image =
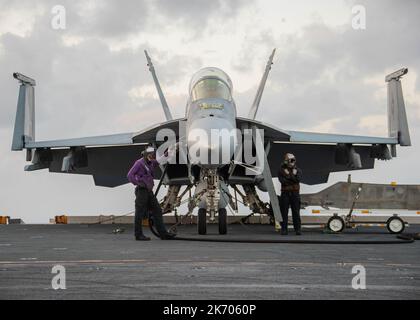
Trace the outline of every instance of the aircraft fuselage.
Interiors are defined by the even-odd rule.
[[[186,113],[187,123],[187,145],[190,157],[193,165],[198,165],[205,168],[216,168],[228,164],[233,156],[236,146],[234,135],[236,134],[236,106],[232,96],[232,83],[228,75],[218,68],[204,68],[199,71],[193,76],[190,86],[190,95],[188,100]]]

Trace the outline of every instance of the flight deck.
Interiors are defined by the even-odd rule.
[[[228,235],[218,235],[217,225],[209,225],[207,236],[198,236],[194,225],[179,226],[178,231],[180,236],[201,239],[235,239],[260,240],[281,239],[285,240],[336,241],[337,244],[220,243],[216,242],[181,241],[164,241],[154,238],[149,242],[134,242],[132,225],[0,225],[0,299],[168,299],[385,299],[420,299],[420,241],[408,243],[378,244],[340,244],[339,241],[394,241],[399,239],[382,228],[361,228],[357,230],[347,229],[339,234],[329,234],[320,229],[304,229],[303,235],[299,237],[292,232],[287,236],[280,236],[270,225],[229,225]],[[66,290],[52,290],[52,268],[59,265],[66,269]],[[352,287],[353,267],[362,265],[366,271],[366,290],[356,290]],[[419,233],[420,226],[412,225],[405,232]],[[121,232],[114,233],[117,226]]]

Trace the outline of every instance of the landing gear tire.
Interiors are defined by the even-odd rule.
[[[219,234],[224,235],[228,234],[227,233],[227,210],[223,208],[218,210],[218,218]]]
[[[337,216],[332,216],[328,221],[327,226],[329,230],[335,233],[340,233],[344,230],[345,226],[345,222],[344,221],[341,217]]]
[[[399,234],[403,232],[405,228],[405,224],[404,222],[401,218],[397,217],[391,217],[387,222],[387,227],[388,231],[392,234]]]
[[[207,210],[205,209],[199,209],[198,212],[198,219],[197,223],[198,229],[198,234],[201,235],[206,235],[207,231]]]

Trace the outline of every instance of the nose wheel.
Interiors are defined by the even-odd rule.
[[[198,222],[197,220],[198,234],[201,235],[206,235],[207,233],[207,210],[205,209],[199,209],[198,214]],[[228,234],[227,233],[227,210],[223,208],[218,210],[218,222],[219,234],[224,235]]]
[[[205,235],[207,232],[207,213],[206,209],[199,209],[198,212],[198,219],[197,223],[198,229],[198,234],[201,235]]]
[[[223,208],[221,209],[219,209],[218,215],[219,233],[219,234],[224,235],[228,234],[227,233],[227,210]]]

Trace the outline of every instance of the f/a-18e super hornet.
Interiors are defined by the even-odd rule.
[[[218,220],[220,234],[227,233],[227,205],[237,209],[238,196],[255,213],[272,215],[277,226],[282,220],[272,178],[276,175],[284,155],[289,152],[295,154],[303,173],[302,183],[313,185],[327,182],[331,172],[366,169],[374,168],[375,159],[388,160],[396,156],[396,145],[410,146],[411,144],[400,78],[408,72],[405,67],[387,76],[388,90],[388,137],[378,137],[317,133],[283,130],[273,125],[257,121],[256,117],[266,82],[273,63],[275,49],[269,59],[255,98],[247,118],[238,117],[233,96],[233,86],[230,77],[222,70],[212,67],[201,69],[191,79],[185,117],[174,120],[163,93],[150,57],[145,50],[149,69],[151,73],[167,120],[139,132],[61,140],[35,141],[35,113],[34,80],[16,72],[14,76],[20,83],[20,87],[12,147],[13,151],[27,150],[27,161],[33,162],[25,167],[26,171],[47,169],[51,172],[73,174],[92,175],[97,186],[115,187],[129,183],[126,176],[129,169],[145,148],[150,145],[157,147],[165,143],[156,138],[160,131],[169,130],[176,133],[178,156],[185,161],[162,164],[155,174],[167,188],[167,195],[160,201],[164,213],[174,212],[183,202],[183,198],[188,194],[189,214],[198,206],[198,232],[205,235],[207,219]],[[244,163],[237,155],[241,156],[244,151],[230,152],[228,161],[217,158],[208,163],[192,160],[190,150],[195,147],[188,134],[198,129],[208,133],[213,130],[236,130],[240,135],[239,140],[250,143],[254,152],[258,141],[247,133],[264,131],[260,141],[263,148],[259,163]],[[264,203],[257,193],[257,188],[268,193],[271,203]],[[214,151],[220,148],[219,140],[203,146]],[[181,155],[184,145],[187,152]]]

